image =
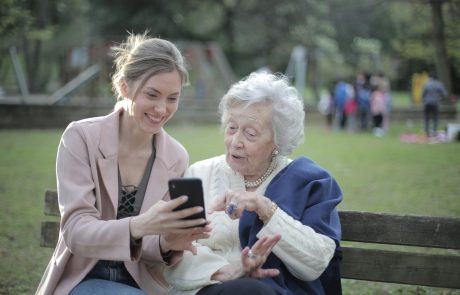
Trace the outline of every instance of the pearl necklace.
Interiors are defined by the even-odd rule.
[[[244,180],[245,187],[248,188],[256,188],[260,186],[270,175],[275,169],[277,166],[277,157],[273,157],[271,162],[268,168],[264,174],[259,178],[254,181],[250,181]]]

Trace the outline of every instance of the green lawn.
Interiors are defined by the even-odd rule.
[[[455,143],[445,144],[410,144],[401,142],[398,137],[405,131],[403,126],[397,125],[392,127],[388,135],[383,138],[377,138],[367,133],[352,134],[348,133],[329,132],[318,126],[306,127],[306,142],[294,152],[293,157],[300,155],[306,155],[320,164],[327,169],[336,177],[344,192],[344,201],[341,205],[341,209],[418,214],[437,216],[460,216],[460,186],[458,185],[460,177],[460,145]],[[222,134],[218,126],[203,126],[199,129],[191,127],[172,128],[170,132],[185,145],[189,152],[192,162],[224,152]]]
[[[389,134],[383,138],[376,138],[369,134],[358,134],[329,132],[318,126],[306,127],[306,143],[297,150],[293,156],[306,155],[319,163],[335,176],[344,191],[344,200],[339,208],[349,210],[362,210],[378,212],[390,212],[438,216],[460,216],[460,143],[442,144],[407,144],[399,141],[399,137],[405,126],[393,125]],[[45,219],[43,215],[43,195],[46,188],[55,187],[54,167],[56,150],[62,130],[36,131],[8,131],[2,130],[0,134],[0,199],[2,203],[0,219],[0,294],[32,294],[52,254],[52,250],[39,247],[40,222]],[[185,145],[190,154],[191,162],[219,154],[223,152],[222,135],[217,125],[194,126],[176,125],[168,128],[169,132]],[[353,281],[344,281],[344,294],[460,294],[449,290],[387,284],[378,284]]]

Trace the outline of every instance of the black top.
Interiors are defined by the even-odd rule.
[[[124,185],[123,186],[119,169],[118,170],[118,176],[119,190],[117,219],[121,219],[126,217],[135,216],[139,214],[143,201],[146,189],[156,155],[155,142],[155,136],[152,142],[152,153],[149,159],[145,169],[143,177],[138,187],[131,185]]]

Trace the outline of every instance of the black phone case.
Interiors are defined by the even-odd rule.
[[[203,195],[203,191],[201,179],[197,178],[173,178],[175,179],[170,179],[168,183],[171,199],[174,199],[184,195],[188,196],[188,201],[174,209],[174,211],[180,210],[193,207],[198,206],[205,208]],[[194,214],[183,219],[189,219],[206,218],[205,209],[202,212]]]

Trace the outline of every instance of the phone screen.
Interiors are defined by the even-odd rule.
[[[168,183],[171,199],[174,199],[184,195],[188,196],[187,202],[181,205],[174,209],[174,211],[180,210],[193,207],[198,206],[205,208],[204,203],[203,193],[202,182],[200,178],[173,178],[175,179],[170,179]],[[206,218],[205,209],[204,211],[191,215],[183,219],[189,219]]]

